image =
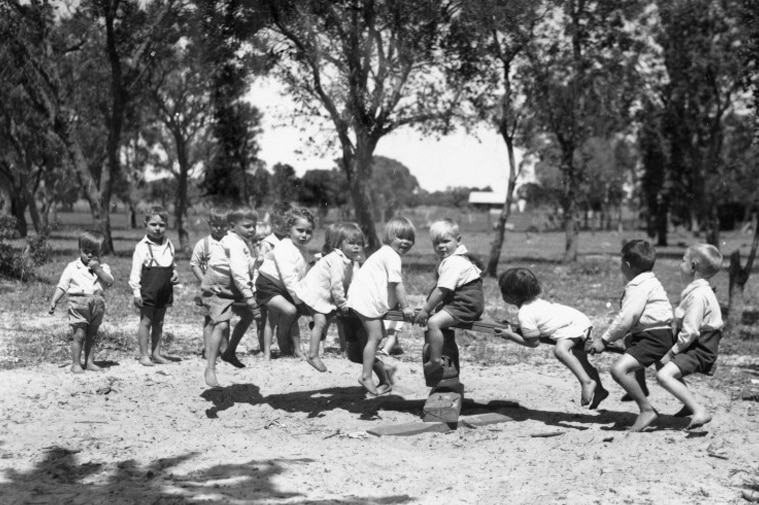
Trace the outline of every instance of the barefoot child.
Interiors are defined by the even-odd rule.
[[[616,361],[611,370],[612,377],[619,383],[638,405],[640,413],[630,430],[636,432],[642,431],[659,417],[647,398],[646,393],[633,373],[659,361],[674,344],[674,340],[671,327],[673,317],[671,304],[663,287],[653,272],[656,256],[655,249],[645,240],[633,240],[622,246],[620,270],[627,281],[620,310],[609,327],[602,336],[593,341],[591,352],[601,352],[613,342],[629,335],[629,343],[623,355]]]
[[[129,280],[129,285],[133,292],[134,305],[140,310],[140,319],[138,329],[138,340],[140,351],[140,363],[145,366],[151,366],[155,363],[164,364],[170,361],[161,354],[161,345],[163,338],[163,326],[166,309],[173,304],[173,285],[178,282],[175,259],[174,248],[171,242],[165,235],[168,223],[168,212],[161,207],[151,207],[145,217],[146,235],[136,244],[132,259],[132,265]]]
[[[395,217],[388,221],[385,227],[384,245],[370,256],[354,277],[348,291],[348,305],[360,320],[366,333],[366,342],[362,350],[362,374],[358,382],[373,396],[391,391],[393,369],[375,357],[378,345],[384,335],[384,326],[382,318],[389,310],[399,305],[405,318],[412,320],[415,312],[409,307],[401,275],[401,257],[409,251],[415,242],[415,230],[413,225],[407,218]],[[374,383],[372,377],[373,370],[381,380],[377,387]]]
[[[364,238],[361,229],[355,223],[336,223],[330,227],[327,237],[327,242],[322,252],[324,254],[308,272],[296,289],[296,293],[306,306],[313,319],[313,327],[311,328],[309,350],[305,360],[321,373],[328,370],[319,357],[319,345],[335,311],[347,311],[347,303],[344,286],[347,276],[351,276],[364,244]]]
[[[274,332],[274,325],[277,325],[277,338],[280,343],[289,341],[292,346],[291,352],[297,357],[303,358],[299,334],[292,333],[291,326],[296,324],[299,313],[298,306],[302,303],[296,292],[296,288],[305,275],[309,264],[306,247],[312,238],[316,218],[306,209],[292,209],[287,218],[288,236],[282,239],[265,259],[259,270],[259,275],[256,281],[256,297],[259,304],[267,308],[267,319],[264,337],[264,359],[270,359],[271,338]]]
[[[438,371],[442,372],[442,355],[444,340],[443,330],[459,324],[473,322],[479,319],[484,309],[484,298],[481,271],[470,259],[466,247],[462,244],[458,225],[450,219],[443,219],[433,222],[429,231],[434,250],[440,259],[437,269],[437,284],[415,317],[415,322],[422,326],[427,325],[426,337],[429,345],[429,359],[424,365],[425,376],[432,376]]]
[[[680,303],[675,310],[676,334],[676,342],[660,361],[664,365],[657,373],[657,379],[660,385],[685,404],[685,412],[693,415],[687,429],[699,427],[711,421],[711,416],[688,389],[683,381],[683,377],[697,372],[708,374],[716,361],[723,323],[720,306],[709,281],[721,268],[722,255],[716,247],[706,244],[697,244],[686,249],[680,268],[681,277],[687,285],[682,293]]]
[[[539,281],[528,268],[513,268],[505,271],[498,279],[503,301],[518,307],[518,331],[495,329],[496,334],[528,347],[537,347],[540,337],[547,337],[555,343],[554,354],[579,380],[581,387],[581,405],[594,409],[610,394],[603,388],[597,369],[588,360],[584,347],[592,329],[592,324],[586,315],[571,307],[542,300],[539,296],[542,290]]]
[[[104,239],[103,235],[97,231],[85,231],[79,237],[79,259],[68,264],[63,271],[50,303],[49,313],[53,314],[57,304],[64,294],[68,294],[68,320],[73,332],[71,348],[72,363],[71,373],[80,373],[84,372],[80,359],[84,348],[85,368],[94,372],[103,370],[94,363],[94,351],[98,330],[103,318],[105,309],[104,288],[112,285],[114,280],[108,265],[100,262],[100,256]]]
[[[197,242],[193,250],[190,262],[191,269],[197,280],[202,283],[205,274],[208,267],[208,262],[210,258],[212,249],[217,249],[223,251],[220,241],[227,232],[227,227],[226,214],[217,209],[213,209],[209,212],[208,221],[211,233]],[[203,327],[203,347],[213,329],[213,324],[208,314],[205,313]],[[198,303],[202,303],[202,296],[195,299]],[[228,341],[228,334],[224,339]]]

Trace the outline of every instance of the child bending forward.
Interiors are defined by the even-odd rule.
[[[581,405],[594,409],[610,394],[603,388],[597,369],[589,363],[584,347],[592,329],[592,324],[586,315],[571,307],[542,300],[539,296],[542,290],[539,281],[529,269],[521,268],[514,268],[506,270],[499,278],[499,285],[503,300],[519,308],[518,315],[519,332],[496,328],[496,333],[519,344],[529,347],[537,347],[540,337],[547,337],[555,343],[554,353],[558,360],[568,367],[581,383]]]
[[[443,369],[442,354],[444,340],[443,330],[461,323],[473,322],[479,319],[484,309],[484,298],[481,271],[469,258],[467,248],[462,244],[458,225],[450,219],[441,219],[430,225],[430,235],[434,250],[441,260],[437,268],[437,283],[415,318],[415,322],[421,325],[427,325],[427,338],[429,346],[429,360],[423,365],[426,377]]]

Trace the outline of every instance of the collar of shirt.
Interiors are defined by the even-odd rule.
[[[685,298],[695,290],[701,287],[708,287],[711,291],[711,287],[709,283],[706,279],[696,279],[687,285],[681,293],[681,300]]]
[[[346,256],[342,250],[338,249],[334,249],[333,251],[334,251],[344,264],[348,264],[352,263],[352,260]]]
[[[639,274],[627,283],[627,286],[634,286],[642,284],[650,279],[655,278],[655,274],[651,271],[646,271],[648,272],[643,272]]]

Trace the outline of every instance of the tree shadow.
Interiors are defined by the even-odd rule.
[[[413,499],[408,495],[394,495],[377,498],[351,496],[343,500],[312,500],[302,493],[280,491],[273,482],[273,478],[287,471],[288,466],[309,464],[315,461],[305,458],[252,460],[242,464],[223,464],[183,473],[177,467],[198,455],[193,452],[175,457],[158,459],[144,466],[131,459],[106,463],[78,461],[77,450],[50,446],[45,451],[43,460],[27,471],[6,470],[0,485],[0,494],[5,504],[109,503],[113,504],[140,503],[184,505],[198,503],[218,504],[234,502],[259,503],[315,504],[326,503],[353,505],[394,504],[410,503]]]

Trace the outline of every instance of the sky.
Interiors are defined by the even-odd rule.
[[[481,187],[490,186],[495,192],[506,192],[508,165],[505,144],[495,131],[482,128],[475,135],[461,131],[439,139],[424,136],[412,129],[398,130],[381,139],[374,154],[394,159],[404,164],[417,179],[422,189],[432,192],[444,190],[449,187]],[[277,162],[291,165],[299,176],[309,169],[332,169],[335,165],[333,160],[339,156],[339,149],[315,148],[314,144],[325,146],[324,139],[334,135],[327,125],[318,126],[304,117],[296,121],[298,126],[293,126],[288,114],[294,108],[293,103],[279,92],[279,88],[271,81],[259,78],[253,86],[247,99],[263,113],[263,133],[259,138],[259,158],[265,161],[270,170]],[[315,143],[308,143],[309,138],[317,139]]]

